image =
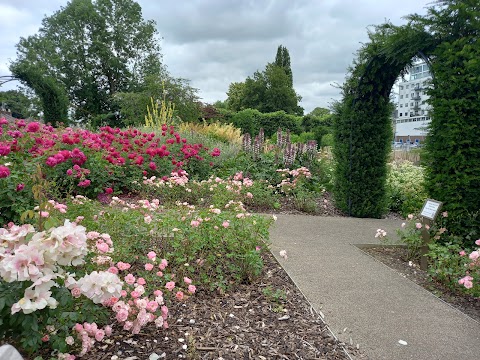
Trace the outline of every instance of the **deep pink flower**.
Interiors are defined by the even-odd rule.
[[[0,156],[4,156],[8,155],[11,151],[11,148],[9,144],[0,144]]]
[[[154,171],[158,168],[157,167],[155,163],[156,162],[151,161],[149,165],[149,168]]]
[[[109,187],[105,189],[105,193],[108,194],[112,194],[113,193],[113,189],[110,187]]]
[[[25,186],[25,184],[21,183],[17,185],[16,190],[18,192],[23,190]]]
[[[37,122],[32,122],[28,123],[26,130],[28,132],[37,132],[40,128],[40,124]]]
[[[1,165],[0,166],[0,178],[6,178],[11,175],[10,170],[8,167]]]

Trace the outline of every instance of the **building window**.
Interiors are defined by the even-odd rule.
[[[410,88],[409,87],[409,85],[406,85],[406,89]]]
[[[403,106],[403,104],[400,104],[400,108],[404,107]]]
[[[405,97],[408,98],[409,96],[409,94],[405,94]]]
[[[410,106],[413,107],[414,105],[413,101],[411,104],[410,102]]]
[[[402,86],[400,86],[399,89],[402,90],[405,88]]]
[[[400,99],[403,99],[403,95],[400,95]]]
[[[401,118],[402,114],[401,112],[399,116],[400,116]]]

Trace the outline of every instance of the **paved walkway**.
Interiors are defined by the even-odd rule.
[[[352,339],[353,344],[358,344],[372,360],[402,360],[406,359],[425,360],[461,360],[480,359],[478,345],[480,341],[480,324],[447,304],[422,288],[361,251],[354,244],[376,243],[375,235],[377,228],[381,228],[393,235],[402,222],[391,220],[386,220],[307,216],[297,215],[279,215],[270,233],[272,251],[287,272],[314,307],[325,315],[325,321],[338,338],[347,343]],[[279,257],[279,250],[287,250],[288,260]],[[407,341],[407,345],[399,345],[399,340]]]

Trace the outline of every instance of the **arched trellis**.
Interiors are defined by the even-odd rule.
[[[0,76],[0,87],[9,82],[14,81],[20,81],[20,79],[14,76],[10,75],[5,75],[7,76]]]
[[[419,57],[426,61],[435,76],[433,80],[434,87],[428,91],[433,109],[430,134],[427,138],[427,187],[431,196],[445,203],[448,209],[465,213],[478,211],[480,207],[480,191],[480,175],[480,150],[480,133],[477,122],[480,117],[479,94],[478,66],[475,57],[479,52],[477,39],[480,32],[478,22],[472,21],[472,12],[480,12],[480,5],[459,1],[452,1],[444,10],[431,12],[427,20],[418,16],[412,16],[408,25],[398,27],[388,24],[378,26],[369,35],[371,41],[362,47],[342,89],[343,100],[335,104],[334,154],[336,159],[336,165],[334,196],[337,206],[350,215],[358,217],[381,217],[386,210],[385,185],[387,170],[386,162],[391,150],[390,143],[393,135],[391,114],[393,109],[389,98],[390,92],[399,74],[403,75],[412,64],[412,58]],[[460,73],[467,89],[462,88],[461,95],[451,92],[449,81]],[[460,125],[454,124],[452,109],[469,116],[456,116]],[[452,21],[436,21],[438,16],[450,16],[456,14]],[[455,24],[461,13],[466,14],[463,24]],[[452,47],[458,51],[458,59],[452,56]],[[445,75],[449,71],[447,63],[454,68],[452,74]],[[456,156],[456,162],[445,161]],[[458,7],[456,12],[447,7]],[[468,133],[462,132],[463,128],[469,128]],[[446,23],[450,28],[442,30]],[[456,35],[451,29],[459,29]]]
[[[30,64],[20,63],[14,66],[11,70],[14,78],[31,88],[41,100],[45,122],[51,123],[54,126],[60,122],[67,123],[68,121],[68,107],[69,103],[67,95],[63,87],[53,77],[45,75],[41,70]]]

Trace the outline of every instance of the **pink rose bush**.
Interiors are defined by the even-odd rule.
[[[480,288],[479,284],[480,280],[480,239],[475,240],[475,244],[479,248],[470,252],[467,257],[467,252],[463,250],[461,251],[460,256],[462,256],[466,259],[468,259],[466,266],[466,276],[459,279],[458,283],[468,289],[473,289],[471,290],[479,294]]]

